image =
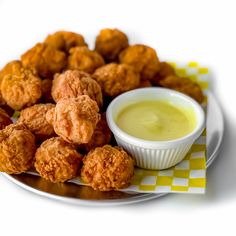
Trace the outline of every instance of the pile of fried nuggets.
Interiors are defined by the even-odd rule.
[[[154,49],[141,44],[129,45],[127,36],[118,29],[102,29],[96,39],[95,50],[89,49],[82,35],[73,32],[59,31],[48,36],[43,43],[38,43],[21,56],[21,60],[9,62],[0,72],[0,171],[10,174],[19,174],[25,172],[34,167],[41,177],[54,183],[63,182],[80,175],[83,181],[96,190],[105,191],[115,190],[126,187],[130,184],[134,171],[134,163],[132,158],[126,151],[119,147],[111,145],[112,134],[107,125],[105,114],[106,107],[113,98],[122,93],[137,88],[159,86],[170,88],[185,93],[201,103],[204,97],[199,86],[187,78],[181,78],[176,75],[174,69],[165,62],[160,62]],[[20,116],[16,123],[12,124],[11,116],[15,111],[20,111]]]

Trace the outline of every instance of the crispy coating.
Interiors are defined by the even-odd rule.
[[[134,164],[133,160],[122,148],[118,147],[113,147],[109,145],[105,145],[105,146],[97,148],[89,152],[86,156],[83,161],[84,164],[81,171],[81,176],[84,182],[90,185],[93,189],[103,191],[117,190],[129,186],[130,183],[134,174]]]
[[[198,84],[192,81],[188,78],[183,78],[176,76],[169,76],[159,82],[161,86],[165,87],[166,88],[173,89],[183,93],[191,97],[197,101],[197,102],[202,103],[204,99],[204,96],[200,87]]]
[[[97,69],[93,75],[93,77],[100,85],[105,96],[116,96],[122,93],[123,92],[136,88],[139,84],[140,80],[139,73],[135,72],[133,68],[134,67],[128,66],[130,65],[122,64],[121,64],[112,63],[105,65]]]
[[[0,131],[0,171],[5,172],[9,174],[19,174],[24,172],[28,170],[32,165],[34,160],[34,156],[36,149],[35,138],[33,134],[23,125],[19,124],[11,124],[4,129]]]
[[[46,112],[45,116],[46,120],[49,124],[53,126],[54,121],[55,107],[50,109]]]
[[[0,81],[2,81],[3,77],[10,74],[18,74],[20,75],[22,67],[22,63],[18,60],[13,60],[15,61],[12,61],[6,64],[0,71]]]
[[[30,107],[26,108],[21,111],[19,119],[18,118],[17,123],[21,123],[25,125],[35,136],[37,140],[42,141],[51,137],[55,136],[54,130],[52,125],[49,124],[46,119],[46,113],[53,108],[55,108],[54,104],[47,103],[49,104],[37,104]]]
[[[75,177],[81,161],[83,156],[79,153],[78,153],[73,145],[69,144],[62,139],[58,137],[52,138],[43,142],[36,152],[35,157],[36,161],[35,162],[35,168],[39,173],[41,177],[54,183],[64,182]]]
[[[44,103],[54,103],[54,101],[51,94],[52,84],[52,80],[50,79],[45,79],[43,80],[42,81],[42,94],[41,101]]]
[[[52,96],[55,102],[58,102],[60,99],[65,98],[75,98],[81,95],[87,95],[92,99],[96,101],[99,107],[101,107],[103,102],[102,99],[102,93],[100,85],[87,73],[82,71],[72,70],[68,70],[61,74],[56,74],[54,77],[52,88]]]
[[[128,39],[126,35],[121,31],[117,29],[102,29],[97,37],[96,36],[95,50],[101,54],[107,62],[110,62],[117,61],[119,53],[128,46]]]
[[[53,34],[48,35],[44,42],[48,45],[52,46],[53,47],[58,50],[64,51],[68,53],[69,51],[72,47],[81,46],[87,46],[86,41],[85,43],[84,37],[80,34],[72,32],[66,31],[58,31]]]
[[[4,110],[0,108],[0,130],[4,129],[5,127],[13,123],[12,122],[12,121],[10,117],[5,111],[6,110]]]
[[[105,64],[105,63],[101,55],[100,55],[95,51],[90,50],[86,47],[85,46],[83,47],[77,47],[71,48],[69,52],[70,54],[68,58],[68,63],[67,68],[72,70],[77,69],[75,70],[80,70],[88,73],[92,73],[99,67],[100,67]]]
[[[14,73],[15,74],[16,74],[20,75],[22,66],[21,62],[19,60],[16,60],[12,61],[6,64],[0,71],[0,86],[1,88],[1,83],[4,77],[5,76],[10,74],[10,75]],[[5,105],[6,105],[6,102],[2,96],[1,89],[0,90],[0,106]]]
[[[47,45],[44,43],[37,43],[34,47],[30,49],[21,56],[21,61],[22,59],[23,66],[35,68],[40,76],[44,78],[52,77],[55,73],[61,72],[66,66],[67,62],[67,57],[65,53],[56,49],[51,46]]]
[[[140,73],[142,81],[143,80],[148,79],[152,79],[157,72],[159,71],[160,67],[160,63],[155,50],[149,46],[137,44],[128,47],[119,54],[119,59],[120,63],[124,63],[133,66],[136,71]]]
[[[80,145],[80,148],[85,151],[88,152],[94,148],[103,146],[109,143],[111,139],[111,132],[107,124],[106,117],[106,113],[104,113],[101,115],[101,119],[97,124],[92,137],[88,143]]]
[[[151,84],[150,80],[140,80],[140,82],[138,86],[138,88],[145,88],[152,87],[152,82]]]
[[[21,67],[21,69],[8,74],[3,77],[1,84],[1,89],[2,95],[4,99],[11,108],[15,110],[19,110],[25,107],[30,106],[36,103],[40,98],[42,93],[41,80],[37,75],[37,73],[32,69],[27,69],[23,67]]]
[[[160,69],[156,75],[152,78],[152,82],[153,84],[158,86],[159,85],[159,81],[163,80],[164,79],[169,76],[174,75],[176,75],[174,68],[169,64],[166,62],[160,62]]]
[[[53,123],[55,133],[61,137],[66,141],[70,143],[79,144],[87,143],[89,142],[100,119],[99,109],[96,102],[86,95],[82,95],[76,98],[68,98],[59,100],[56,105],[55,110],[49,110],[49,116],[47,113],[46,118],[49,123]]]

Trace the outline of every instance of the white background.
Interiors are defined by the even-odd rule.
[[[235,102],[236,96],[236,26],[235,1],[184,1],[180,0],[176,1],[137,1],[114,1],[90,0],[76,1],[20,1],[0,0],[0,67],[10,60],[15,59],[35,43],[42,40],[48,33],[61,29],[76,31],[82,33],[91,46],[99,29],[106,27],[118,27],[129,34],[131,43],[144,43],[156,48],[160,59],[185,62],[191,60],[197,61],[209,67],[213,73],[212,82],[212,89],[221,104],[225,116],[226,130],[222,151],[207,173],[207,191],[205,195],[185,195],[175,194],[151,201],[133,205],[120,207],[88,207],[69,205],[40,197],[19,188],[0,175],[0,235],[125,235],[213,235],[213,233],[228,235],[235,235],[236,185],[236,110]]]

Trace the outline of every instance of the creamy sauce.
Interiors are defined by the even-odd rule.
[[[120,129],[130,135],[141,139],[155,141],[164,141],[176,139],[184,136],[192,132],[196,125],[196,120],[193,109],[189,108],[184,108],[179,106],[173,105],[168,101],[158,100],[152,101],[143,101],[132,104],[126,107],[117,115],[116,119],[116,123]]]

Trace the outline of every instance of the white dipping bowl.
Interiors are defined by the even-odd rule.
[[[142,168],[156,170],[166,169],[175,165],[182,161],[190,149],[195,140],[201,135],[205,127],[205,114],[201,106],[194,100],[192,98],[181,93],[173,90],[162,88],[143,88],[139,89],[136,89],[122,94],[115,98],[108,106],[106,114],[108,125],[113,133],[118,145],[122,147],[134,157],[137,166]],[[196,118],[196,127],[192,132],[180,138],[166,141],[150,141],[134,137],[121,130],[116,123],[116,119],[118,115],[123,109],[131,104],[143,101],[149,101],[151,100],[166,100],[179,107],[188,108],[192,108]]]

